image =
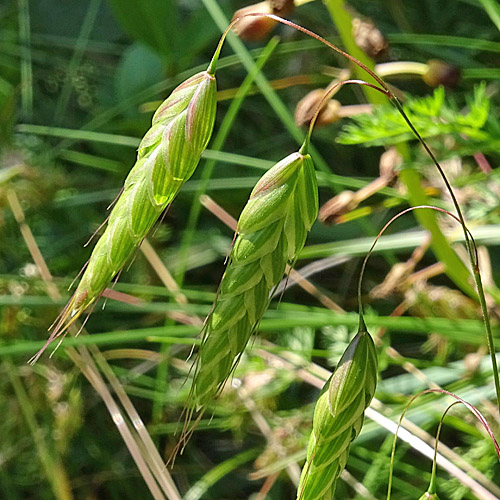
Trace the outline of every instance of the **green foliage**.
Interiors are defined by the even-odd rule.
[[[315,222],[294,268],[309,280],[298,284],[293,272],[279,284],[279,295],[255,325],[243,356],[229,357],[235,379],[210,406],[172,472],[163,465],[178,440],[178,425],[190,391],[188,378],[203,319],[210,313],[234,232],[218,219],[222,208],[238,219],[258,178],[278,160],[297,148],[306,134],[293,121],[293,108],[308,91],[324,85],[347,64],[302,35],[278,26],[271,40],[247,44],[231,36],[221,53],[216,138],[202,154],[200,165],[181,191],[142,251],[135,240],[155,220],[166,197],[164,170],[149,172],[147,193],[131,182],[145,163],[133,170],[141,137],[149,132],[152,111],[178,84],[207,67],[219,35],[243,0],[115,1],[45,0],[41,3],[21,0],[0,6],[0,412],[0,498],[7,500],[30,498],[41,500],[166,498],[249,499],[265,492],[269,500],[295,499],[308,438],[318,434],[318,419],[334,423],[319,437],[327,444],[336,430],[326,390],[318,403],[324,411],[313,416],[317,393],[343,353],[358,322],[354,298],[359,256],[363,257],[383,223],[400,208],[430,202],[449,208],[449,201],[423,153],[389,102],[377,106],[372,116],[356,116],[349,126],[361,145],[397,145],[406,154],[404,165],[426,164],[405,182],[404,171],[376,194],[362,200],[350,221],[330,228]],[[495,1],[456,0],[397,2],[354,0],[349,4],[374,22],[390,42],[386,61],[426,61],[438,57],[460,69],[462,77],[457,87],[432,93],[419,76],[393,74],[386,82],[406,94],[405,108],[440,160],[454,157],[444,166],[481,250],[491,311],[498,309],[499,220],[500,96],[496,88],[500,44]],[[491,423],[491,363],[481,355],[484,337],[475,296],[466,297],[454,280],[457,270],[467,285],[467,268],[450,263],[449,254],[426,252],[429,224],[410,215],[400,219],[381,239],[366,273],[363,301],[370,312],[366,317],[379,351],[377,401],[368,412],[396,421],[409,397],[433,383],[456,392],[482,409]],[[114,291],[124,293],[94,312],[80,336],[66,339],[51,360],[46,355],[32,368],[25,361],[44,344],[48,328],[68,299],[67,288],[91,253],[83,245],[101,222],[126,176],[128,192],[136,202],[146,199],[158,210],[142,207],[122,220],[113,215],[113,225],[118,233],[143,225],[132,243],[133,264],[125,267]],[[500,491],[494,480],[500,473],[494,450],[474,421],[460,414],[446,419],[441,439],[465,461],[453,460],[463,473],[457,478],[438,466],[437,490],[442,500],[474,500],[478,483],[500,499]],[[380,148],[338,147],[334,137],[347,119],[313,133],[311,155],[317,168],[321,205],[342,190],[358,191],[378,179]],[[385,426],[365,417],[362,431],[353,442],[346,433],[341,461],[348,473],[336,480],[336,498],[383,498],[387,485],[391,435]],[[297,6],[292,19],[325,36],[340,35],[342,48],[352,46],[351,12],[342,0],[324,0]],[[429,485],[430,460],[413,451],[414,443],[398,445],[392,500],[419,498]],[[447,404],[440,399],[418,402],[407,414],[419,433],[432,432]],[[267,290],[281,272],[284,259],[241,266],[240,284],[256,269]],[[454,226],[438,218],[432,243],[453,253],[463,243]],[[371,101],[372,90],[349,85],[335,96],[347,116],[353,103]],[[370,294],[397,262],[405,270],[384,298]],[[115,261],[127,247],[99,246],[101,259]],[[271,200],[282,217],[294,215],[280,195]],[[244,313],[257,320],[258,307],[242,298]],[[14,191],[23,210],[14,217],[10,201]],[[234,349],[235,337],[220,335],[225,350]],[[252,216],[239,229],[261,231]],[[209,382],[228,375],[212,365]],[[252,210],[267,221],[270,214],[256,203]],[[76,366],[68,356],[81,352],[84,362]],[[335,28],[327,13],[344,20]],[[151,149],[161,147],[151,132]],[[55,280],[48,282],[44,260]],[[112,277],[104,273],[101,289]],[[311,483],[320,485],[320,470]],[[141,439],[149,432],[154,443]],[[146,146],[145,158],[155,154]],[[119,432],[131,431],[125,441]]]
[[[115,15],[119,22],[132,37],[145,43],[150,47],[160,53],[168,57],[172,57],[172,45],[169,31],[166,27],[169,22],[174,22],[178,14],[177,2],[157,0],[109,0]]]
[[[462,134],[478,141],[485,141],[489,136],[483,129],[487,120],[490,106],[486,93],[486,85],[478,85],[474,90],[473,96],[467,100],[467,111],[462,113],[453,101],[445,98],[445,92],[444,87],[440,87],[434,91],[433,95],[422,98],[407,97],[404,102],[403,107],[410,120],[424,138],[436,137],[450,134],[457,138]],[[343,144],[360,144],[366,146],[394,145],[414,139],[408,125],[395,107],[389,104],[375,107],[371,114],[362,114],[353,118],[353,123],[344,126],[342,131],[336,141]]]

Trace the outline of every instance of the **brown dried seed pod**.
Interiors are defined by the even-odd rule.
[[[396,263],[391,269],[382,283],[374,287],[369,294],[371,298],[380,299],[386,298],[398,292],[403,291],[407,286],[407,279],[414,270],[414,266],[410,263],[406,262]]]
[[[242,19],[234,26],[234,32],[242,39],[248,41],[258,41],[263,39],[270,33],[278,22],[265,16],[255,16]],[[254,13],[273,14],[280,16],[287,16],[293,11],[295,6],[293,0],[266,0],[243,8],[236,11],[233,16],[233,20],[239,17]]]
[[[248,41],[259,41],[266,37],[272,30],[277,23],[275,20],[262,16],[251,16],[239,20],[234,27],[234,32],[242,39]],[[274,13],[271,4],[267,1],[263,1],[243,8],[236,11],[233,16],[233,20],[239,17],[254,13],[260,13],[269,14]]]
[[[402,162],[402,158],[401,156],[395,147],[391,147],[381,155],[379,163],[379,169],[380,177],[387,179],[388,184],[392,182],[396,178],[397,174],[397,169],[401,166]]]
[[[294,10],[295,6],[293,0],[270,0],[271,7],[274,14],[281,16],[286,16],[290,14]]]
[[[453,65],[440,60],[428,60],[428,71],[423,75],[423,79],[426,84],[432,87],[437,87],[441,85],[450,88],[455,88],[459,82],[461,74],[460,69]]]
[[[372,21],[363,19],[356,17],[352,21],[353,34],[357,45],[372,59],[377,60],[384,56],[386,54],[388,47],[388,42]]]
[[[325,89],[317,89],[310,92],[303,98],[299,102],[296,107],[295,114],[295,121],[298,126],[308,126],[312,118],[325,94]],[[330,100],[325,102],[318,116],[315,126],[316,128],[333,123],[341,118],[340,117],[339,112],[341,108],[340,102],[335,100]]]
[[[318,218],[323,224],[335,224],[339,217],[354,209],[358,205],[358,201],[354,192],[349,190],[345,190],[329,200],[320,208]]]

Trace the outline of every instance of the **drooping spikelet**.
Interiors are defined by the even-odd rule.
[[[361,317],[359,331],[345,351],[335,371],[325,385],[316,404],[313,420],[313,429],[309,440],[306,462],[303,469],[297,493],[297,500],[332,500],[335,490],[336,482],[347,462],[351,442],[357,437],[363,425],[364,413],[374,395],[377,379],[377,358],[374,343]]]
[[[114,277],[119,273],[164,210],[172,201],[181,187],[192,175],[211,136],[216,113],[216,83],[214,75],[204,71],[193,76],[178,86],[156,111],[152,121],[152,126],[139,145],[137,161],[125,181],[123,189],[108,219],[106,229],[95,246],[77,289],[62,313],[44,348],[32,359],[33,363],[53,339],[62,333],[90,306],[96,302]]]
[[[437,493],[432,493],[426,492],[418,499],[421,500],[439,500]]]
[[[318,188],[313,164],[310,155],[298,152],[290,155],[272,167],[258,182],[240,216],[237,229],[238,235],[231,253],[228,267],[223,277],[213,310],[207,321],[203,339],[197,359],[191,397],[191,409],[205,409],[217,394],[231,374],[241,354],[269,304],[271,292],[283,277],[287,263],[293,263],[298,253],[303,247],[308,232],[317,216],[318,206]]]

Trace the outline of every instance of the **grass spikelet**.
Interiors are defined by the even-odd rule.
[[[297,494],[297,500],[333,500],[337,480],[345,466],[347,461],[351,442],[358,436],[363,424],[364,412],[374,396],[377,379],[377,358],[374,343],[364,324],[364,320],[360,316],[360,326],[357,334],[346,349],[335,371],[325,385],[316,404],[313,420],[313,427],[308,446],[306,463],[303,468]]]
[[[421,500],[439,500],[439,498],[436,493],[432,493],[426,492],[418,499]]]
[[[86,310],[97,301],[110,282],[121,270],[165,209],[172,201],[183,184],[191,177],[210,138],[214,125],[216,106],[216,83],[214,75],[204,70],[180,84],[160,106],[153,117],[152,126],[142,140],[138,150],[138,159],[125,181],[122,192],[111,212],[104,232],[96,244],[76,291],[62,312],[46,344],[31,361],[35,362],[50,342],[63,333]]]
[[[283,276],[287,263],[293,263],[297,254],[303,247],[308,232],[317,216],[318,206],[317,186],[313,163],[309,155],[296,152],[274,165],[256,184],[238,222],[237,237],[230,256],[230,261],[221,283],[219,293],[212,312],[207,321],[202,342],[196,363],[194,380],[190,400],[190,409],[203,410],[214,398],[230,376],[241,354],[269,304],[271,292]]]

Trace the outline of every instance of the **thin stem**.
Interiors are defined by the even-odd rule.
[[[31,46],[30,18],[29,5],[28,0],[18,0],[19,11],[18,14],[19,34],[21,53],[21,64],[20,68],[21,84],[21,105],[23,117],[29,120],[33,118],[33,76]]]
[[[466,241],[468,241],[468,237],[466,234],[464,218],[456,197],[450,184],[442,168],[433,153],[427,145],[408,117],[401,103],[394,94],[391,93],[393,101],[397,109],[417,139],[421,144],[437,168],[449,192],[463,228]]]
[[[323,107],[327,101],[335,92],[338,88],[346,84],[356,84],[368,87],[378,91],[385,95],[386,97],[391,98],[391,95],[388,89],[378,87],[375,85],[362,80],[356,79],[350,79],[348,80],[344,80],[340,82],[336,82],[328,87],[325,91],[325,93],[319,103],[316,107],[314,114],[310,122],[307,137],[307,141],[309,141],[314,127],[318,117]]]
[[[396,107],[408,125],[435,165],[448,190],[460,221],[464,234],[465,241],[472,268],[486,331],[487,342],[491,360],[494,380],[497,400],[497,405],[500,411],[500,379],[497,365],[494,340],[481,277],[477,257],[477,253],[475,252],[473,243],[470,239],[463,215],[453,190],[442,168],[436,158],[419,133],[413,125],[406,114],[400,101],[393,94],[393,101]]]
[[[393,441],[390,464],[387,495],[386,499],[390,500],[391,496],[392,484],[394,465],[394,460],[398,433],[404,418],[411,405],[416,399],[422,395],[432,393],[440,393],[448,395],[454,398],[468,408],[484,427],[492,441],[494,445],[498,460],[500,461],[500,448],[490,427],[487,421],[478,409],[457,395],[449,391],[440,388],[436,389],[431,388],[423,391],[412,397],[405,407],[399,419]],[[436,459],[436,450],[434,456]]]
[[[491,439],[494,446],[498,461],[500,462],[500,447],[493,433],[491,428],[486,419],[482,414],[475,406],[463,399],[459,396],[451,392],[444,389],[435,389],[431,388],[425,390],[421,392],[418,396],[423,394],[432,393],[440,393],[448,395],[454,398],[465,406],[477,419],[482,425],[485,429]]]
[[[384,77],[390,76],[407,75],[417,75],[422,76],[426,74],[429,68],[428,64],[411,61],[390,61],[392,62],[376,64],[375,70],[379,76]]]
[[[442,168],[434,155],[408,117],[399,100],[383,80],[370,68],[364,63],[339,48],[319,35],[297,24],[273,14],[263,13],[251,13],[237,18],[232,21],[221,37],[215,53],[207,71],[213,74],[224,41],[230,29],[241,19],[248,17],[267,17],[302,32],[319,41],[341,55],[345,57],[367,73],[379,84],[381,89],[364,81],[363,85],[372,87],[382,92],[392,101],[412,132],[423,147],[433,162],[442,178],[451,197],[463,230],[466,244],[472,268],[485,326],[487,342],[492,364],[493,374],[497,399],[497,404],[500,410],[500,379],[496,359],[494,341],[482,282],[473,244],[469,237],[469,233],[461,210],[453,190]],[[303,147],[308,147],[309,141],[307,137]],[[360,292],[358,288],[358,301],[360,301]],[[312,129],[308,130],[311,135]]]
[[[362,62],[336,46],[324,38],[310,30],[286,19],[280,17],[274,14],[264,13],[250,13],[236,18],[232,21],[224,32],[221,37],[211,62],[207,70],[211,74],[213,74],[225,39],[231,28],[240,20],[249,17],[266,17],[274,20],[280,23],[291,27],[306,34],[327,46],[331,49],[343,56],[365,71],[385,90],[392,96],[393,95],[387,85],[375,72]]]
[[[352,16],[348,9],[345,0],[324,0],[325,5],[330,14],[338,33],[347,52],[362,63],[372,71],[375,71],[375,65],[373,60],[357,45],[352,28]],[[384,101],[379,94],[369,95],[365,92],[366,99],[373,104],[383,104]],[[361,70],[362,66],[356,65],[354,70],[360,79],[364,76]]]
[[[400,212],[390,219],[379,232],[367,253],[363,261],[358,282],[358,304],[360,315],[363,315],[362,298],[362,282],[368,259],[371,255],[375,246],[382,235],[385,231],[395,220],[409,212],[419,209],[429,209],[444,213],[448,215],[458,222],[464,228],[462,221],[457,216],[446,210],[438,207],[427,205],[419,205],[421,206],[410,207]],[[473,255],[476,262],[478,258],[477,249],[474,239],[468,228],[465,225],[465,232],[467,233],[467,237],[472,243],[475,249]]]
[[[85,54],[85,51],[101,5],[101,0],[92,0],[89,6],[81,27],[78,37],[75,44],[75,48],[67,69],[67,74],[60,94],[58,100],[54,114],[54,123],[59,124],[64,116],[66,111],[73,88],[73,82],[75,78],[79,67]]]
[[[47,444],[46,437],[38,421],[30,398],[19,376],[17,369],[8,357],[3,363],[5,372],[13,387],[15,395],[18,400],[20,412],[23,417],[31,435],[34,446],[43,470],[50,485],[56,500],[73,500],[74,498],[70,482],[60,457],[55,451],[51,451],[50,446]]]
[[[475,297],[473,288],[469,284],[467,280],[467,269],[449,245],[431,214],[417,214],[418,221],[432,233],[432,245],[435,255],[446,264],[446,271],[450,278],[464,291],[469,295]],[[323,0],[338,31],[342,41],[348,52],[353,55],[380,76],[374,63],[367,54],[358,47],[352,31],[350,27],[352,23],[352,17],[346,5],[345,0]],[[415,206],[428,204],[428,199],[420,184],[420,176],[415,170],[406,168],[400,172],[400,178],[407,188],[410,203]],[[409,158],[409,150],[408,145],[404,142],[397,145],[397,150],[406,162]],[[373,104],[382,104],[379,94],[365,93],[367,100]],[[360,75],[360,68],[356,66],[355,71]]]
[[[248,74],[241,85],[226,114],[212,143],[211,149],[214,151],[220,151],[223,147],[242,104],[258,75],[271,56],[278,44],[278,40],[273,37],[260,55],[251,71]],[[201,210],[200,198],[207,190],[209,182],[216,164],[216,159],[209,160],[206,163],[201,175],[201,183],[194,197],[195,201],[191,208],[188,219],[187,227],[182,240],[179,255],[180,268],[177,272],[175,277],[179,285],[182,286],[186,269],[187,262],[187,258]],[[215,52],[220,52],[220,42]],[[221,39],[224,40],[227,34],[227,30]],[[215,62],[212,70],[215,70]]]
[[[430,483],[427,492],[432,495],[436,493],[436,479],[437,459],[438,447],[440,435],[444,419],[448,412],[454,406],[460,404],[460,401],[456,401],[448,406],[441,417],[436,435],[434,446],[434,454],[432,466],[431,477]]]
[[[432,160],[439,172],[449,192],[458,215],[463,229],[467,248],[472,268],[486,331],[487,342],[492,364],[493,374],[497,399],[497,404],[500,410],[500,382],[495,353],[495,348],[487,306],[477,260],[474,260],[474,249],[472,244],[467,235],[467,231],[464,218],[452,188],[442,168],[436,158],[407,116],[400,102],[394,94],[368,66],[370,59],[356,46],[352,36],[352,32],[348,32],[345,27],[349,25],[343,17],[350,17],[346,10],[343,0],[328,0],[326,3],[332,17],[338,28],[342,38],[351,52],[353,51],[367,62],[358,64],[357,59],[350,56],[347,58],[366,71],[385,89],[387,89],[391,99],[402,116],[418,140],[424,148]],[[338,49],[334,48],[340,54],[344,53]],[[410,192],[411,186],[408,186]]]

